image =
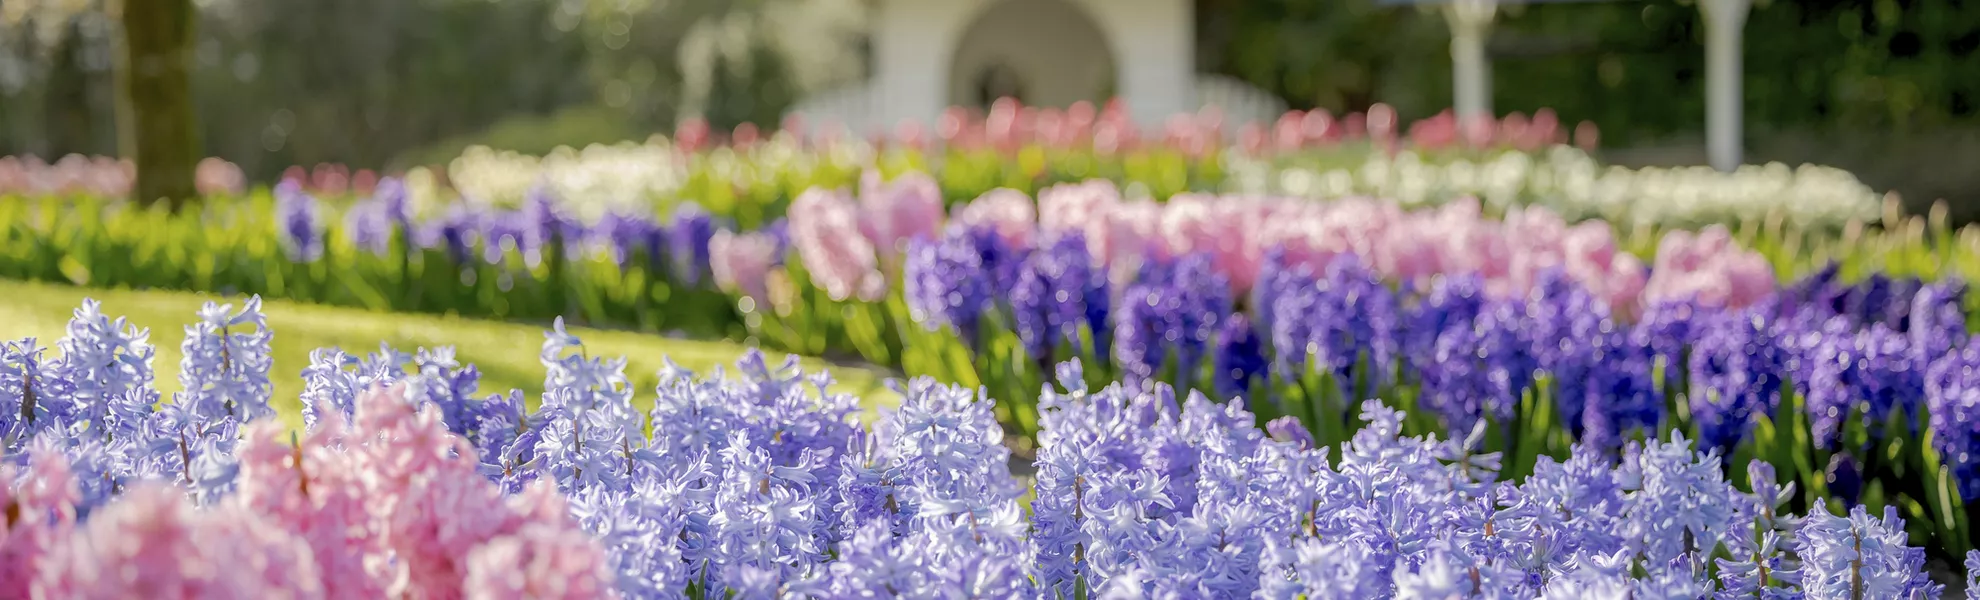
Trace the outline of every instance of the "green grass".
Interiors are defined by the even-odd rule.
[[[264,301],[264,310],[273,333],[274,405],[291,427],[301,427],[299,395],[303,389],[301,374],[313,349],[335,346],[358,356],[378,350],[381,341],[409,354],[419,347],[455,346],[458,360],[476,365],[482,374],[479,394],[521,389],[534,405],[545,371],[538,358],[546,325],[519,324],[449,317],[387,313],[277,301]],[[150,329],[150,342],[156,349],[157,388],[165,399],[180,388],[177,376],[185,325],[194,319],[197,309],[207,300],[238,303],[242,299],[180,292],[89,289],[49,284],[0,281],[0,339],[38,338],[41,346],[53,349],[74,309],[91,296],[100,301],[107,316],[125,316],[137,327]],[[651,403],[658,370],[666,357],[697,373],[708,374],[717,366],[731,366],[747,347],[729,342],[678,339],[629,332],[571,328],[593,356],[626,356],[627,372],[638,392],[635,403]],[[831,364],[808,358],[802,362],[807,372],[828,368],[837,381],[833,391],[859,395],[869,412],[898,400],[883,384],[890,374],[877,369]],[[782,360],[783,354],[769,353],[773,365]]]

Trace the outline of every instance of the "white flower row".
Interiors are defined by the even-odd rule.
[[[1602,165],[1583,151],[1562,145],[1540,153],[1505,152],[1481,160],[1459,159],[1431,162],[1409,150],[1394,156],[1373,152],[1359,167],[1311,168],[1293,162],[1231,158],[1229,191],[1253,194],[1278,194],[1322,198],[1377,196],[1412,205],[1437,204],[1465,196],[1476,196],[1490,206],[1542,205],[1574,218],[1600,217],[1618,224],[1692,226],[1777,216],[1794,223],[1819,226],[1839,225],[1853,219],[1874,223],[1880,216],[1882,196],[1845,170],[1817,165],[1790,167],[1781,163],[1744,166],[1732,173],[1721,173],[1707,167],[1631,168]]]
[[[477,146],[471,147],[449,164],[448,181],[465,201],[501,206],[518,206],[537,185],[544,185],[574,217],[589,221],[614,211],[650,211],[656,200],[673,194],[686,179],[685,158],[662,139],[645,143],[623,142],[613,145],[594,144],[581,150],[563,147],[541,157]]]

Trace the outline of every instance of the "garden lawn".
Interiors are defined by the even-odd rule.
[[[358,309],[264,300],[264,311],[273,333],[273,405],[292,428],[301,428],[301,373],[313,349],[336,346],[358,357],[377,350],[382,341],[409,355],[420,347],[454,346],[460,362],[477,366],[482,376],[478,395],[522,389],[532,406],[537,402],[545,371],[538,359],[547,325],[519,324],[438,316],[374,312]],[[178,376],[184,330],[206,300],[239,305],[243,298],[179,292],[89,289],[59,285],[0,280],[0,340],[36,337],[50,359],[72,313],[85,298],[96,297],[108,317],[125,316],[137,327],[150,329],[150,342],[156,349],[157,388],[167,401],[180,387]],[[589,354],[627,357],[627,374],[636,388],[635,405],[644,408],[652,403],[658,370],[666,357],[700,374],[719,366],[732,368],[747,346],[728,342],[679,339],[637,333],[573,327],[569,331],[582,339]],[[897,396],[885,387],[889,372],[872,368],[838,365],[808,358],[802,362],[807,373],[827,367],[837,381],[832,391],[859,395],[869,416],[882,404],[897,403]],[[781,363],[782,353],[768,353],[772,366]]]

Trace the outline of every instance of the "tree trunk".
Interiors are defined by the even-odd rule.
[[[198,195],[193,181],[199,153],[190,81],[196,13],[191,0],[122,0],[120,17],[124,36],[121,59],[118,63],[120,152],[135,162],[136,174],[132,198],[144,203],[169,202],[175,210]]]

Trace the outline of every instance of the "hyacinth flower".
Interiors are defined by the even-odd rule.
[[[1125,289],[1115,316],[1113,358],[1127,376],[1129,385],[1146,386],[1171,368],[1180,386],[1187,387],[1193,384],[1218,333],[1221,319],[1232,312],[1228,285],[1221,275],[1213,271],[1208,255],[1190,255],[1169,263],[1155,262],[1144,265],[1141,276]]]
[[[939,240],[919,239],[910,242],[903,272],[903,289],[912,318],[928,329],[948,327],[961,336],[966,346],[973,349],[977,347],[980,320],[990,305],[994,282],[974,237],[966,228],[950,228]]]
[[[291,179],[285,179],[276,185],[274,193],[278,226],[282,235],[280,239],[291,260],[301,262],[311,262],[321,257],[324,250],[323,231],[316,199],[303,190],[299,182]]]
[[[1925,556],[1922,549],[1907,546],[1903,523],[1894,507],[1887,507],[1881,518],[1871,516],[1864,507],[1857,506],[1845,517],[1828,513],[1826,508],[1812,512],[1797,532],[1802,548],[1799,553],[1803,560],[1800,575],[1803,590],[1812,598],[1935,598],[1941,590],[1923,571]]]
[[[1846,598],[1859,580],[1865,597],[1931,597],[1921,550],[1903,547],[1902,523],[1854,516],[1800,524],[1780,509],[1790,494],[1764,466],[1749,467],[1750,493],[1727,484],[1715,449],[1695,449],[1681,437],[1632,445],[1620,456],[1582,445],[1564,462],[1542,456],[1528,477],[1507,479],[1475,433],[1460,440],[1404,436],[1404,414],[1373,401],[1361,405],[1361,429],[1339,448],[1321,447],[1276,423],[1263,429],[1241,403],[1178,397],[1172,388],[1089,387],[1078,362],[1059,366],[1057,388],[1044,390],[1030,515],[1017,505],[1026,485],[1012,475],[994,402],[976,391],[919,379],[900,389],[903,403],[867,428],[859,424],[855,399],[825,392],[828,380],[748,354],[731,377],[700,379],[671,364],[662,371],[650,428],[618,439],[653,449],[618,484],[575,475],[609,458],[557,450],[492,464],[473,439],[489,429],[457,431],[449,413],[544,423],[581,406],[604,408],[620,402],[618,363],[589,357],[569,332],[555,327],[545,337],[547,408],[528,417],[519,403],[461,403],[438,387],[472,371],[438,350],[410,357],[385,349],[344,373],[392,387],[365,386],[351,413],[325,408],[306,437],[283,441],[278,423],[258,419],[236,445],[203,449],[234,461],[233,485],[169,500],[156,493],[157,454],[92,436],[43,435],[23,481],[0,494],[34,508],[0,530],[8,540],[84,540],[25,558],[15,550],[54,547],[10,544],[0,563],[15,573],[29,562],[78,597],[129,592],[130,578],[76,576],[83,564],[166,579],[186,574],[221,597],[268,597],[276,590],[369,595],[578,597],[791,594],[829,597],[875,590],[971,597],[1023,597],[1077,593],[1131,597],[1393,597],[1450,592],[1501,597],[1704,597],[1723,593]],[[216,556],[252,567],[281,563],[280,582],[252,573],[211,573]],[[550,483],[492,476],[489,464],[577,483],[567,495]],[[115,537],[96,532],[59,533],[69,524],[164,527]],[[256,537],[204,542],[244,523],[257,527]],[[175,402],[151,419],[186,419]],[[187,538],[212,546],[177,551]]]
[[[259,295],[246,300],[238,313],[230,305],[208,301],[199,312],[199,323],[186,326],[186,336],[181,349],[182,357],[180,380],[185,389],[173,399],[193,417],[207,420],[225,418],[247,421],[275,415],[269,404],[272,334],[263,315]]]
[[[395,237],[409,231],[412,217],[408,190],[401,180],[394,178],[386,178],[380,181],[370,197],[360,203],[347,212],[345,228],[351,241],[361,248],[375,255],[382,256],[391,252]]]
[[[1728,312],[1708,319],[1691,350],[1689,369],[1691,420],[1698,428],[1701,444],[1718,448],[1730,448],[1747,433],[1756,415],[1772,415],[1781,400],[1785,356],[1770,318],[1763,308]]]
[[[105,437],[129,436],[150,412],[156,392],[149,392],[153,376],[152,360],[155,352],[148,341],[149,331],[132,326],[122,317],[112,320],[102,314],[100,304],[92,299],[86,299],[68,323],[66,335],[56,343],[62,361],[57,369],[72,388],[71,400],[76,420],[102,425]]]
[[[898,265],[907,243],[918,237],[936,238],[944,218],[944,201],[938,183],[927,174],[918,172],[907,173],[885,182],[877,171],[868,170],[859,178],[857,230],[874,250],[881,261],[889,265]],[[799,212],[794,202],[791,212],[794,226]]]
[[[999,188],[985,193],[969,203],[960,207],[955,213],[954,222],[970,228],[983,227],[993,232],[1009,247],[1030,247],[1038,229],[1038,221],[1035,208],[1031,198],[1022,192],[1005,188]]]
[[[440,248],[452,263],[464,269],[472,268],[477,258],[473,250],[476,245],[484,243],[483,233],[487,227],[484,221],[488,218],[486,214],[471,205],[455,205],[447,210],[440,218],[427,223],[419,231],[419,246],[427,248]]]
[[[1971,374],[1980,368],[1980,348],[1969,343],[1931,364],[1926,385],[1926,402],[1932,445],[1942,464],[1949,468],[1959,488],[1958,492],[1969,504],[1980,498],[1980,386],[1973,382]]]
[[[652,254],[651,250],[655,237],[664,237],[665,233],[661,225],[649,217],[640,214],[615,211],[607,214],[591,227],[585,230],[589,246],[603,249],[615,264],[622,269],[630,269],[637,264],[657,265],[664,254]],[[659,243],[664,247],[665,241]]]
[[[849,234],[862,229],[852,198],[843,192],[813,189],[793,200],[789,210],[791,241],[807,274],[834,302],[855,298],[867,301],[879,300],[886,292],[886,280],[880,270],[875,244],[867,238]]]
[[[710,267],[717,289],[751,299],[758,306],[768,310],[772,301],[767,283],[772,269],[781,266],[784,260],[784,245],[773,234],[766,232],[735,233],[724,229],[714,233],[709,242]]]
[[[535,451],[545,458],[558,487],[567,493],[595,485],[624,490],[639,464],[651,459],[645,447],[645,417],[631,407],[632,388],[624,373],[625,359],[591,358],[584,352],[581,340],[567,332],[560,318],[546,335],[540,358],[546,370],[541,412],[546,420]]]
[[[59,363],[45,360],[35,338],[0,343],[0,448],[11,454],[18,454],[27,443],[46,427],[56,427],[72,418],[70,381],[55,370]]]
[[[1213,388],[1221,398],[1234,398],[1247,394],[1257,380],[1267,375],[1268,361],[1264,353],[1262,341],[1256,330],[1243,313],[1235,313],[1226,317],[1219,333],[1213,358]]]
[[[1076,352],[1086,352],[1093,348],[1093,338],[1081,332],[1088,327],[1089,297],[1094,286],[1104,286],[1104,278],[1097,275],[1090,262],[1084,237],[1077,233],[1068,233],[1059,236],[1050,243],[1025,257],[1018,270],[1009,294],[1013,329],[1028,352],[1042,368],[1053,363],[1054,348],[1062,344],[1069,345]],[[1099,310],[1104,314],[1104,300]]]
[[[1965,581],[1967,600],[1980,600],[1980,550],[1974,550],[1967,553],[1964,564],[1967,574]]]
[[[710,241],[716,231],[712,216],[696,204],[690,202],[679,205],[674,212],[666,234],[671,272],[675,279],[690,287],[698,286],[710,275]]]
[[[990,226],[956,226],[949,229],[962,228],[976,248],[993,289],[1006,292],[998,294],[992,298],[996,305],[1008,312],[1008,302],[1005,298],[1009,290],[1015,286],[1017,277],[1027,256],[1035,250],[1029,244],[1014,244]]]

